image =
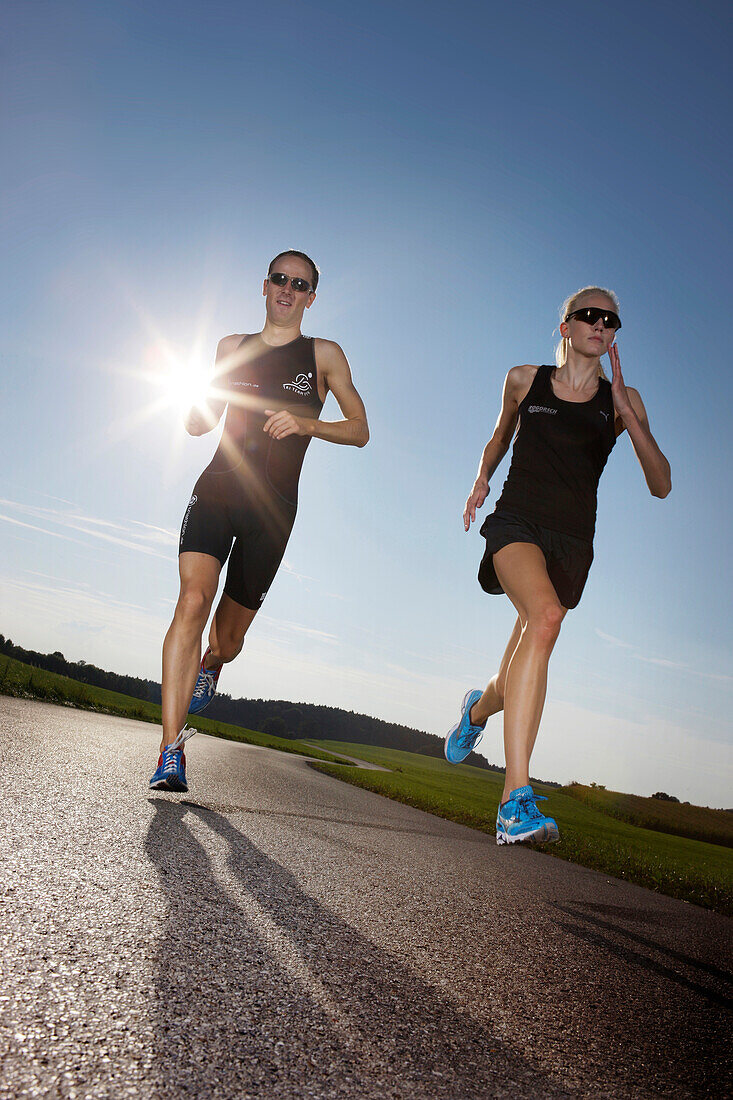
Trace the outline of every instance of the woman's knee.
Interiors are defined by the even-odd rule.
[[[498,701],[503,708],[506,688],[506,670],[503,669],[494,676],[490,682],[490,685],[493,689]]]
[[[537,643],[552,648],[559,634],[565,612],[559,603],[547,602],[530,611],[527,617],[526,632]]]

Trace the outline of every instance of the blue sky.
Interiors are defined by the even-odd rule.
[[[9,4],[1,139],[12,155],[3,176],[2,237],[10,275],[1,307],[5,389],[1,418],[7,449],[0,515],[2,630],[19,643],[139,675],[159,677],[160,644],[176,598],[176,534],[193,482],[214,451],[215,436],[189,439],[162,384],[172,359],[209,366],[219,337],[262,327],[261,279],[272,254],[287,246],[313,254],[324,274],[304,331],[341,342],[368,408],[373,440],[364,451],[313,442],[303,470],[299,516],[283,569],[222,688],[232,693],[330,703],[444,734],[467,687],[483,684],[495,669],[514,619],[507,599],[484,596],[474,579],[484,540],[462,531],[461,510],[496,417],[504,374],[515,362],[551,362],[558,307],[569,292],[592,281],[615,288],[621,300],[620,352],[627,381],[639,389],[673,472],[673,492],[665,502],[651,499],[627,439],[621,438],[601,482],[595,562],[581,606],[567,618],[552,662],[547,710],[533,760],[534,774],[650,794],[659,789],[705,804],[731,805],[730,467],[732,390],[728,360],[729,155],[729,9],[721,4],[489,5],[283,3],[277,4]],[[490,760],[502,760],[497,720],[482,746]],[[507,463],[495,476],[490,503],[498,497]]]

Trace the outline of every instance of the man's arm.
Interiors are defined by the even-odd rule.
[[[210,382],[204,395],[189,411],[184,420],[184,425],[187,432],[195,437],[211,431],[218,423],[227,403],[226,393],[216,385],[229,368],[232,356],[239,344],[241,337],[233,335],[222,338],[218,344],[216,357],[214,378]]]
[[[370,438],[365,408],[361,398],[353,383],[348,362],[340,346],[332,341],[317,339],[315,345],[317,368],[327,387],[334,395],[345,419],[333,423],[299,416],[287,411],[276,412],[265,410],[269,417],[263,428],[274,438],[281,439],[293,434],[310,436],[334,443],[364,447]]]

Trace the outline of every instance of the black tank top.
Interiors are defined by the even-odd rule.
[[[551,383],[553,366],[545,365],[539,367],[528,392],[519,407],[519,420],[509,471],[495,511],[510,512],[554,530],[592,541],[595,529],[598,482],[616,440],[611,384],[601,377],[597,393],[587,402],[568,402],[555,396]]]
[[[262,431],[266,418],[265,409],[277,411],[286,409],[298,415],[318,420],[323,404],[318,394],[318,382],[313,337],[301,336],[285,345],[277,347],[267,345],[259,334],[244,336],[234,354],[234,365],[215,378],[213,387],[228,403],[224,428],[219,446],[206,473],[217,474],[237,470],[245,489],[249,484],[258,494],[269,489],[289,504],[296,504],[300,470],[311,436],[292,435],[278,441]]]

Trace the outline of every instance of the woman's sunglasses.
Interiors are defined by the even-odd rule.
[[[615,312],[601,309],[597,307],[587,307],[570,312],[564,320],[576,319],[585,322],[592,326],[596,324],[600,319],[603,323],[604,328],[618,331],[622,327],[620,318]]]
[[[277,272],[273,272],[268,275],[268,280],[278,287],[285,287],[289,281],[293,289],[297,292],[310,292],[312,289],[310,284],[304,279],[297,277],[290,277],[283,273]]]

